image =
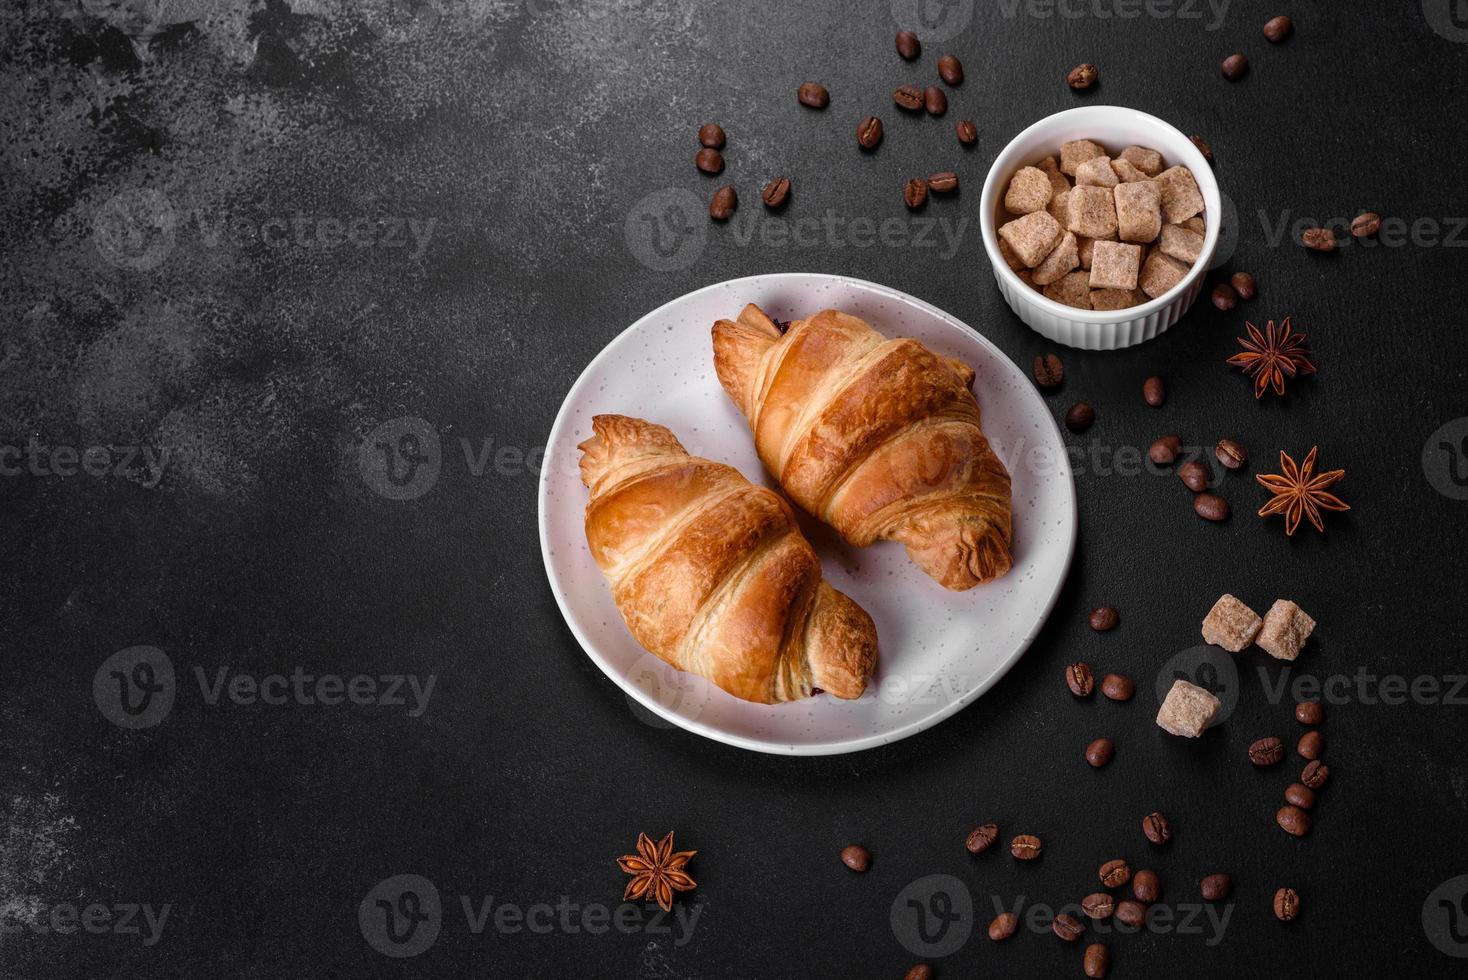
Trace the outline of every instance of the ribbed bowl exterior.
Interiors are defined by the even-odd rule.
[[[1048,339],[1072,347],[1089,350],[1112,350],[1125,348],[1154,338],[1178,322],[1196,300],[1203,287],[1203,276],[1197,275],[1186,289],[1161,308],[1142,316],[1101,323],[1080,321],[1056,315],[1039,307],[1032,299],[1039,294],[1022,283],[1017,289],[996,272],[995,279],[1001,294],[1021,321]]]

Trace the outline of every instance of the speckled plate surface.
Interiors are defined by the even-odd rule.
[[[1073,479],[1061,437],[1049,411],[1023,372],[978,333],[944,312],[903,292],[864,281],[823,274],[783,273],[734,280],[697,290],[648,313],[616,338],[587,367],[566,397],[551,432],[539,489],[539,531],[549,583],[570,628],[593,661],[637,703],[668,722],[728,744],[763,752],[811,755],[851,752],[899,740],[951,716],[991,687],[1024,653],[1052,608],[1073,556],[1077,522]],[[717,318],[732,318],[750,301],[780,319],[796,319],[830,307],[862,317],[887,336],[907,336],[972,365],[986,434],[1013,476],[1015,566],[1005,578],[963,593],[948,592],[919,571],[895,542],[855,550],[819,523],[802,516],[802,527],[822,558],[826,578],[871,613],[879,633],[878,673],[862,699],[843,702],[825,694],[791,704],[764,706],[734,699],[700,677],[675,670],[640,648],[628,632],[583,536],[586,490],[579,481],[577,443],[589,436],[592,416],[616,412],[668,425],[691,453],[730,463],[754,481],[776,487],[759,463],[745,420],[720,387],[713,368],[710,331]]]

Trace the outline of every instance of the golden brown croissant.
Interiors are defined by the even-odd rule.
[[[585,527],[591,553],[612,586],[614,599],[630,631],[642,646],[676,668],[700,674],[739,699],[771,704],[803,698],[820,689],[846,700],[860,696],[875,666],[877,637],[873,621],[861,607],[824,581],[818,558],[800,532],[788,504],[775,493],[751,483],[732,467],[688,454],[668,428],[642,420],[613,414],[593,418],[594,436],[582,443],[581,478],[590,491]]]
[[[795,503],[835,528],[851,545],[866,546],[881,538],[903,542],[910,556],[927,574],[949,589],[963,590],[1003,575],[1011,566],[1011,478],[981,430],[979,406],[969,388],[975,373],[962,362],[937,355],[911,339],[887,340],[861,319],[831,309],[781,328],[753,304],[741,311],[738,321],[720,320],[713,327],[715,366],[722,385],[750,423],[759,456]]]

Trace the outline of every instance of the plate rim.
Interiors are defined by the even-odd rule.
[[[1067,460],[1065,487],[1069,495],[1069,530],[1061,573],[1045,602],[1035,627],[981,683],[931,713],[891,731],[812,744],[794,744],[750,738],[675,714],[623,678],[597,651],[569,612],[551,562],[548,535],[548,506],[550,482],[556,467],[544,465],[537,486],[537,521],[542,560],[550,589],[563,619],[583,651],[605,676],[641,706],[676,727],[721,743],[764,754],[804,757],[849,754],[899,742],[947,720],[987,692],[1019,662],[1048,621],[1069,576],[1078,540],[1079,515],[1074,473]],[[1023,370],[992,341],[960,319],[934,305],[894,287],[850,276],[817,272],[775,272],[744,276],[705,285],[673,298],[648,311],[612,338],[584,367],[563,398],[547,438],[547,459],[558,443],[572,403],[593,372],[619,343],[666,309],[708,292],[755,281],[798,279],[856,285],[913,305],[966,332],[1023,378]],[[1066,444],[1053,415],[1047,408],[1042,414],[1062,448]],[[1022,387],[1044,408],[1045,402],[1029,384]]]

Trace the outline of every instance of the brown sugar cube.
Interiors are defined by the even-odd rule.
[[[1024,264],[1012,247],[1004,237],[997,238],[1000,253],[1005,262],[1011,270],[1018,272],[1026,268]]]
[[[1090,287],[1100,289],[1119,289],[1130,290],[1137,287],[1142,250],[1140,246],[1111,241],[1097,241],[1093,247],[1089,281]]]
[[[1096,310],[1112,311],[1126,309],[1139,304],[1137,296],[1142,295],[1142,303],[1146,300],[1145,294],[1141,294],[1136,290],[1106,288],[1104,289],[1093,289],[1091,293],[1091,309]]]
[[[1066,229],[1075,233],[1093,238],[1104,239],[1112,237],[1118,231],[1116,209],[1111,188],[1078,185],[1071,190],[1067,202],[1067,212]]]
[[[999,237],[1007,241],[1027,268],[1033,268],[1041,263],[1063,236],[1063,230],[1058,221],[1044,211],[1037,211],[1006,223],[998,231]]]
[[[1205,203],[1192,172],[1186,167],[1179,165],[1166,170],[1154,178],[1161,192],[1162,212],[1167,223],[1178,224],[1204,211]]]
[[[1252,609],[1230,594],[1224,594],[1214,605],[1202,623],[1202,635],[1206,643],[1218,646],[1232,653],[1238,653],[1253,643],[1261,628],[1261,619]]]
[[[1055,194],[1047,206],[1047,212],[1064,226],[1068,218],[1067,204],[1071,190],[1068,185],[1065,190]]]
[[[1017,214],[1027,214],[1043,210],[1052,198],[1052,188],[1049,179],[1042,171],[1034,167],[1022,167],[1012,177],[1004,198],[1004,205],[1011,212]]]
[[[1074,176],[1080,164],[1092,158],[1106,156],[1105,150],[1100,146],[1092,141],[1083,139],[1064,143],[1061,147],[1059,169],[1064,174]]]
[[[1142,268],[1139,283],[1141,289],[1150,297],[1155,299],[1171,289],[1185,278],[1189,268],[1158,251],[1154,251],[1147,258]]]
[[[1084,185],[1108,187],[1114,187],[1120,182],[1119,177],[1113,169],[1111,160],[1103,156],[1089,159],[1079,165],[1076,172],[1076,181],[1078,185]]]
[[[1113,190],[1117,220],[1117,229],[1121,240],[1138,243],[1148,243],[1156,239],[1162,227],[1161,206],[1161,190],[1153,180],[1119,184]]]
[[[1135,182],[1146,181],[1151,178],[1128,160],[1118,158],[1110,162],[1111,167],[1120,182],[1130,183]]]
[[[1079,268],[1088,269],[1091,267],[1093,245],[1098,240],[1083,236],[1077,236]]]
[[[1301,610],[1299,606],[1290,600],[1277,599],[1264,617],[1255,642],[1274,658],[1289,661],[1295,660],[1316,626],[1315,620]]]
[[[1060,242],[1055,248],[1033,272],[1033,282],[1041,286],[1049,285],[1076,268],[1079,263],[1076,235],[1067,231]]]
[[[1161,252],[1189,266],[1195,263],[1201,254],[1205,239],[1203,235],[1179,225],[1168,224],[1162,228],[1158,242],[1158,247]]]
[[[1017,277],[1028,286],[1035,289],[1039,289],[1033,281],[1033,274],[1030,269],[1022,268],[1016,271]]]
[[[1134,166],[1148,177],[1154,177],[1161,173],[1163,168],[1163,162],[1161,154],[1157,150],[1136,145],[1125,147],[1118,159],[1126,161]]]
[[[1179,226],[1193,231],[1201,235],[1206,235],[1206,224],[1203,218],[1199,216],[1195,216],[1179,224]]]
[[[1088,273],[1081,271],[1072,271],[1051,284],[1044,287],[1043,292],[1046,297],[1066,305],[1082,309],[1090,309],[1090,289],[1088,283]]]
[[[1175,736],[1198,738],[1217,715],[1221,707],[1221,701],[1206,689],[1179,678],[1169,691],[1156,717],[1157,725]]]
[[[1034,166],[1045,173],[1049,179],[1055,194],[1059,194],[1070,189],[1072,182],[1061,172],[1054,156],[1050,156],[1043,159]]]

